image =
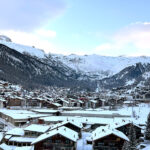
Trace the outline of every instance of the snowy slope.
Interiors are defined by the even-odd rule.
[[[21,53],[25,52],[30,54],[31,55],[36,56],[40,58],[44,58],[45,53],[44,52],[43,50],[32,47],[19,44],[17,44],[10,41],[12,40],[6,40],[10,38],[4,36],[0,36],[0,44],[6,45],[8,47],[12,49],[14,49]]]
[[[114,57],[95,55],[85,55],[81,56],[77,55],[74,54],[65,56],[66,55],[50,54],[54,60],[62,62],[64,65],[74,70],[79,74],[83,75],[79,80],[82,80],[84,75],[86,75],[86,77],[88,76],[89,78],[94,80],[97,79],[101,79],[107,77],[109,77],[117,73],[118,73],[125,68],[136,64],[137,63],[141,62],[142,63],[150,63],[150,57],[140,56],[142,57],[126,57],[122,56],[118,57]],[[11,39],[7,37],[3,36],[0,36],[0,44],[3,44],[7,46],[20,52],[21,53],[25,52],[30,54],[31,55],[36,56],[40,58],[45,58],[46,55],[43,50],[28,46],[18,44],[11,42]]]
[[[68,66],[74,69],[78,72],[85,73],[86,75],[95,77],[99,79],[113,75],[119,72],[125,68],[133,65],[140,62],[143,63],[150,63],[150,57],[140,56],[142,57],[114,57],[95,55],[83,55],[85,56],[71,55],[66,56],[62,55],[51,55],[56,59],[57,59],[61,61]]]

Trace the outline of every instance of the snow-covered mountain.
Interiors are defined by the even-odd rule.
[[[125,68],[136,64],[137,63],[150,63],[150,57],[143,56],[139,57],[127,57],[123,56],[117,57],[103,56],[92,54],[94,55],[85,55],[81,56],[73,54],[65,56],[66,55],[52,54],[48,54],[55,60],[61,62],[66,66],[76,71],[76,73],[81,74],[82,74],[82,76],[81,81],[84,77],[85,80],[88,76],[89,79],[96,80],[102,79],[106,77],[109,77],[118,73]],[[35,56],[42,59],[46,57],[48,55],[46,54],[45,54],[43,50],[28,46],[18,44],[11,42],[11,39],[5,36],[0,36],[0,44],[3,44],[7,46],[12,49],[14,49],[23,54],[23,53],[27,53],[33,56]]]
[[[51,55],[56,59],[62,62],[69,67],[81,73],[91,77],[91,79],[100,79],[111,76],[117,73],[118,73],[125,68],[136,64],[137,63],[150,63],[150,57],[140,56],[142,57],[124,57],[126,56],[114,57],[105,56],[95,55],[86,55],[82,56],[76,55],[70,55],[66,56],[62,55],[53,55],[55,54]]]
[[[19,52],[22,53],[27,53],[33,56],[35,56],[39,58],[44,58],[45,54],[43,50],[35,48],[33,45],[33,47],[19,44],[12,42],[12,40],[8,37],[1,35],[0,36],[0,44],[6,45],[8,47],[12,49],[14,49]]]
[[[19,81],[25,84],[27,80],[34,85],[42,84],[43,85],[56,85],[61,86],[80,87],[84,88],[85,87],[90,87],[94,88],[100,83],[99,87],[103,87],[107,88],[132,85],[136,83],[140,84],[142,80],[149,80],[150,76],[150,69],[146,69],[147,66],[149,68],[150,61],[150,57],[140,56],[142,57],[127,57],[123,56],[117,57],[112,57],[96,55],[87,55],[81,56],[72,54],[67,56],[55,54],[45,54],[43,50],[28,46],[18,44],[11,42],[10,38],[4,36],[0,36],[0,77],[5,78],[19,82]],[[14,78],[12,78],[11,70],[14,74]],[[144,68],[141,72],[142,68]]]
[[[14,43],[3,41],[1,41],[0,46],[0,78],[1,80],[5,80],[10,82],[20,84],[27,88],[31,88],[47,86],[51,86],[66,87],[84,89],[89,88],[90,81],[88,82],[84,80],[82,81],[77,79],[81,77],[81,75],[76,73],[77,72],[67,66],[61,62],[57,60],[55,60],[49,55],[50,56],[44,54],[44,56],[40,55],[40,57],[34,55],[35,52],[41,51],[37,49],[33,48],[27,49],[29,47],[18,45]],[[92,82],[90,88],[95,88],[93,83]],[[32,49],[31,53],[30,53],[29,49]],[[25,51],[22,50],[24,49]]]
[[[100,80],[99,85],[101,88],[111,89],[112,88],[123,87],[140,86],[148,85],[150,80],[150,64],[146,64],[138,63],[135,65],[134,65],[124,68],[123,70],[116,74],[108,78],[103,78],[105,79]]]

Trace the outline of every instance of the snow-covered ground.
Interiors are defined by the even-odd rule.
[[[150,104],[146,104],[142,103],[143,104],[139,104],[139,106],[129,107],[124,107],[118,110],[118,112],[120,112],[126,114],[131,114],[133,116],[133,115],[137,117],[132,117],[131,119],[136,123],[139,124],[143,124],[143,123],[145,124],[147,120],[147,117],[150,112]]]
[[[92,144],[87,144],[86,142],[86,138],[92,135],[91,134],[91,133],[86,132],[82,132],[82,137],[79,141],[78,139],[77,146],[77,150],[92,150]]]

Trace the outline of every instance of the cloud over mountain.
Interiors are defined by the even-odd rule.
[[[127,55],[150,55],[150,41],[149,43],[150,35],[150,22],[139,22],[131,24],[126,27],[121,29],[121,30],[116,33],[111,37],[110,38],[107,43],[104,43],[96,47],[96,51],[104,55],[107,54],[109,54],[113,56],[114,54],[117,55],[121,53]]]

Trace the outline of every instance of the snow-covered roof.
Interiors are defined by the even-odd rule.
[[[51,125],[50,130],[52,130],[59,127],[64,126],[69,123],[81,129],[83,127],[82,123],[76,122],[78,121],[74,121],[68,120],[70,121],[64,121],[60,123],[53,125]]]
[[[4,136],[4,134],[2,133],[0,133],[0,142],[1,142]]]
[[[121,138],[122,139],[127,140],[125,141],[129,141],[128,137],[123,133],[122,132],[115,129],[112,129],[108,126],[104,127],[101,127],[97,128],[94,132],[93,130],[92,137],[92,138],[94,141],[105,137],[112,134],[116,136]]]
[[[6,100],[2,97],[0,97],[0,101],[5,102]]]
[[[54,105],[58,107],[61,107],[62,105],[58,103],[51,103]]]
[[[24,134],[24,130],[21,128],[14,128],[6,132],[6,135],[14,135],[23,136]]]
[[[98,103],[97,102],[96,100],[90,100],[90,102],[94,103]]]
[[[38,118],[43,116],[43,117],[48,115],[44,114],[37,114],[33,112],[25,110],[12,110],[4,109],[0,109],[0,112],[14,119],[22,120],[32,118]]]
[[[3,142],[0,146],[0,149],[5,150],[12,150],[12,148],[4,143]]]
[[[14,142],[12,141],[17,142],[27,143],[31,143],[37,138],[24,137],[12,137],[8,140],[12,142]]]
[[[22,145],[21,150],[32,150],[32,146],[23,146]],[[20,147],[16,147],[15,150],[20,150]]]
[[[96,117],[84,117],[76,116],[72,117],[62,116],[51,116],[47,117],[40,118],[40,119],[45,121],[46,122],[56,122],[65,121],[70,120],[68,121],[73,120],[77,121],[76,122],[88,124],[109,124],[114,122],[115,121],[120,120],[120,118],[116,117],[112,118],[108,118]],[[129,119],[129,117],[126,117],[126,119]]]
[[[134,123],[129,120],[125,120],[123,119],[122,121],[111,123],[110,127],[111,125],[111,127],[116,129],[122,126],[124,126],[129,124],[133,124],[135,126],[139,128],[142,128],[140,126]]]
[[[58,99],[66,103],[70,103],[68,101],[63,98],[60,98]]]
[[[31,131],[35,132],[44,133],[51,127],[47,125],[34,124],[32,124],[27,127],[23,129],[26,131]]]
[[[33,109],[30,111],[41,113],[55,113],[60,112],[58,110],[46,109]]]
[[[133,101],[125,101],[122,103],[127,104],[133,104],[135,102]]]
[[[31,143],[34,144],[35,144],[46,139],[55,135],[59,134],[67,138],[68,139],[69,139],[75,142],[77,141],[79,137],[78,138],[78,133],[66,127],[63,126],[57,129],[53,130],[52,130],[46,133],[39,136],[36,140]]]

